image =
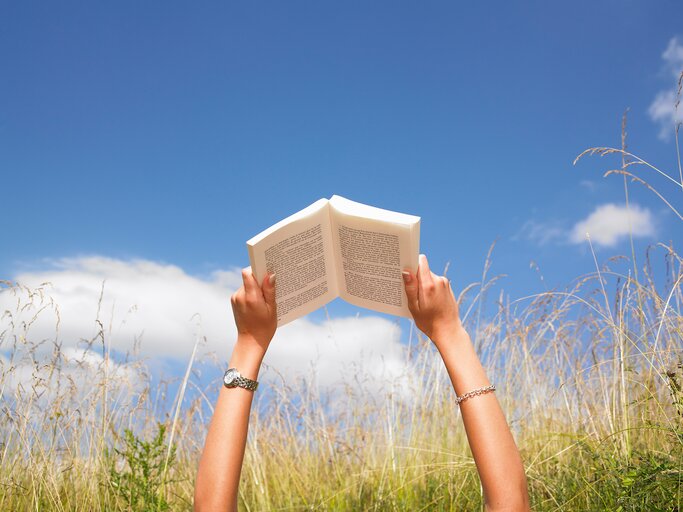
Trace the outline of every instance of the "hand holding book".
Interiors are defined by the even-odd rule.
[[[438,348],[443,344],[445,340],[462,329],[457,302],[451,289],[450,282],[445,276],[439,276],[431,272],[426,256],[420,254],[418,271],[417,275],[408,270],[403,270],[403,276],[408,305],[416,326],[431,339]]]
[[[418,262],[420,221],[419,217],[372,207],[334,195],[330,200],[322,199],[267,229],[247,242],[251,266],[257,281],[261,283],[266,273],[276,273],[278,281],[276,296],[278,325],[282,325],[317,309],[337,297],[359,306],[386,313],[410,317],[401,271],[406,268],[417,270]]]

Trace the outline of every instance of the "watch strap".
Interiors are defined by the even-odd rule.
[[[259,383],[255,381],[241,376],[237,376],[233,382],[234,386],[238,386],[251,391],[256,391]]]

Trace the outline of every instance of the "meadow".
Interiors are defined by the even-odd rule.
[[[680,511],[683,498],[683,260],[674,247],[662,242],[646,250],[595,262],[595,267],[560,290],[544,290],[531,297],[513,298],[498,289],[498,277],[490,274],[490,259],[485,262],[482,279],[460,293],[462,314],[508,418],[524,460],[534,511],[569,510]],[[38,316],[59,310],[50,296],[49,284],[33,288],[5,280],[0,293],[12,295],[14,308],[3,312],[0,321],[0,510],[93,511],[191,510],[196,469],[218,384],[203,389],[197,382],[197,361],[191,361],[184,377],[159,383],[148,370],[144,359],[133,353],[111,365],[108,326],[97,317],[98,335],[82,341],[76,370],[58,339],[35,339],[31,329]],[[376,390],[359,374],[349,374],[345,385],[331,392],[320,392],[314,376],[286,382],[256,396],[240,490],[240,507],[244,510],[366,510],[370,511],[479,510],[483,506],[480,486],[448,378],[432,344],[413,329],[404,357],[412,376]],[[583,157],[600,155],[621,161],[611,178],[618,184],[649,187],[648,173],[663,172],[622,149],[595,148]],[[672,194],[680,194],[683,184],[678,183]],[[680,168],[670,178],[677,182]]]

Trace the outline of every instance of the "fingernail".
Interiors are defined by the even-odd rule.
[[[402,271],[402,274],[404,282],[407,284],[411,282],[411,277],[412,279],[410,272],[406,271]]]
[[[269,278],[269,284],[274,286],[276,278],[276,274],[275,273],[271,273],[273,274],[270,274],[268,280]]]

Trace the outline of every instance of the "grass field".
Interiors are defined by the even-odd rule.
[[[462,294],[463,313],[514,432],[525,463],[534,510],[622,510],[674,511],[683,505],[683,261],[673,247],[660,243],[644,253],[612,258],[562,289],[514,300],[502,292],[492,295],[496,278],[484,275],[481,283]],[[195,472],[211,412],[209,399],[196,387],[192,373],[180,382],[178,393],[167,396],[167,384],[154,381],[140,358],[110,363],[107,330],[101,323],[97,337],[87,340],[92,350],[69,354],[53,340],[32,338],[32,319],[58,307],[50,299],[48,286],[31,289],[5,281],[1,294],[11,294],[16,305],[0,320],[0,390],[0,510],[190,510]],[[482,503],[479,483],[447,376],[430,342],[413,331],[405,356],[414,378],[383,389],[368,389],[361,375],[350,375],[346,386],[332,392],[320,393],[313,378],[283,383],[255,403],[241,485],[241,506],[245,510],[478,510]],[[625,154],[619,173],[655,172]],[[483,300],[496,310],[485,318],[476,315]]]

